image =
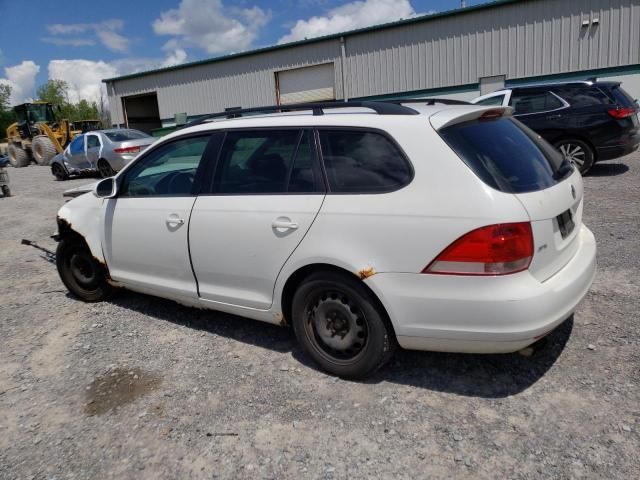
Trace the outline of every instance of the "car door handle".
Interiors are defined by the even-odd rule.
[[[298,228],[298,224],[289,220],[279,219],[275,219],[272,224],[272,228],[277,229],[283,229],[294,230]]]
[[[555,114],[557,115],[549,115],[545,118],[548,119],[557,119],[561,118],[561,115],[559,114]]]
[[[185,220],[181,218],[177,217],[177,215],[169,215],[171,216],[167,217],[166,222],[167,224],[180,226],[184,224]]]

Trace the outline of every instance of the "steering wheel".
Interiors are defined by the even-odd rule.
[[[190,194],[194,181],[195,177],[194,173],[190,172],[178,172],[172,176],[168,184],[168,192],[172,194]]]

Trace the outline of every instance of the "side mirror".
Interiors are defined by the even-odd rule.
[[[114,177],[110,177],[102,180],[97,183],[94,188],[93,192],[96,197],[101,198],[114,198],[117,193],[117,183]]]

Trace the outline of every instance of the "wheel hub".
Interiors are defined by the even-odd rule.
[[[358,309],[352,306],[347,298],[334,294],[320,299],[311,312],[311,320],[315,331],[322,343],[334,350],[345,353],[351,352],[356,353],[363,347],[366,335],[366,329],[364,321],[358,315]]]
[[[91,285],[96,279],[96,272],[95,267],[91,259],[83,252],[73,254],[70,259],[70,270],[76,280],[83,285]]]

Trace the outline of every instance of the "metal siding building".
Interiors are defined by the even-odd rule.
[[[143,102],[153,98],[140,95],[156,95],[160,120],[169,125],[177,113],[185,112],[191,117],[235,107],[249,107],[286,103],[286,99],[340,99],[436,95],[469,99],[502,86],[539,81],[596,78],[615,78],[624,82],[624,86],[635,98],[640,97],[640,0],[504,0],[496,2],[295,43],[106,80],[113,124],[133,123],[127,111],[140,111]],[[333,68],[333,84],[325,74],[327,85],[310,85],[308,91],[280,93],[280,83],[291,88],[301,88],[305,78],[313,78],[299,69],[300,81],[291,78],[296,72],[278,73],[311,66],[327,64]]]

